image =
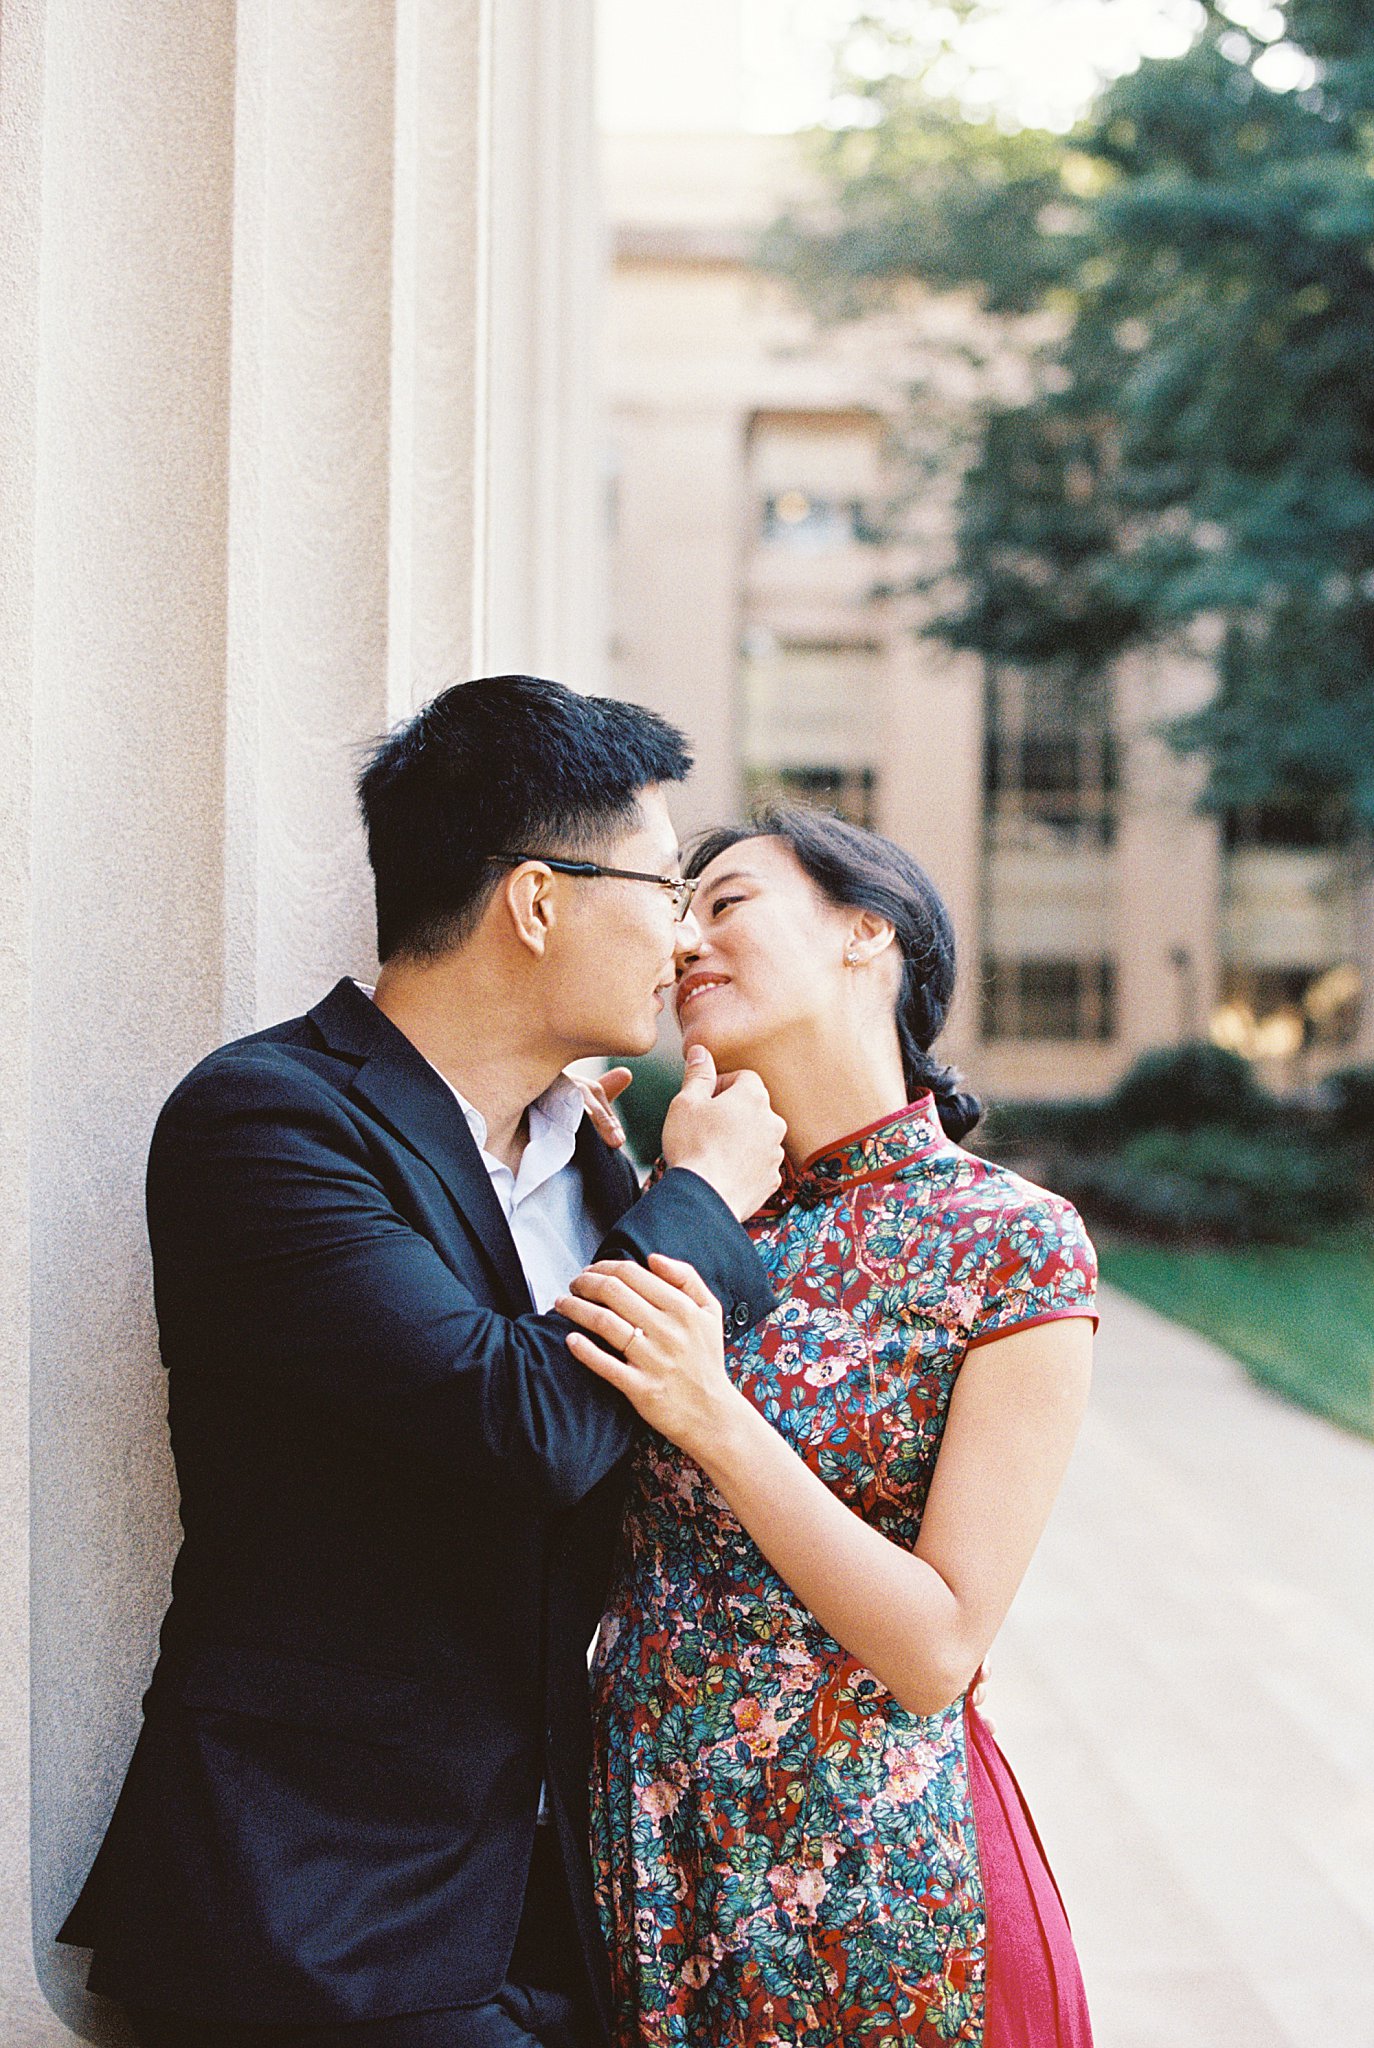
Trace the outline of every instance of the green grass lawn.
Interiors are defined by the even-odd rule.
[[[1366,1229],[1343,1232],[1310,1245],[1183,1251],[1152,1245],[1110,1243],[1100,1252],[1103,1277],[1168,1316],[1204,1334],[1242,1361],[1256,1381],[1352,1430],[1374,1437],[1374,1233]]]

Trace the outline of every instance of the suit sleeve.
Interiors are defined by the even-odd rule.
[[[574,1361],[564,1341],[570,1325],[558,1315],[505,1316],[485,1305],[390,1201],[365,1134],[337,1094],[300,1069],[242,1063],[229,1071],[201,1070],[174,1094],[159,1121],[149,1161],[148,1210],[163,1357],[169,1367],[259,1375],[278,1381],[284,1401],[324,1403],[395,1443],[405,1455],[482,1484],[514,1485],[548,1509],[571,1507],[609,1472],[629,1447],[636,1424],[628,1403]],[[763,1313],[762,1275],[747,1237],[705,1183],[684,1172],[670,1200],[643,1197],[609,1235],[602,1250],[644,1258],[650,1250],[700,1257],[693,1233],[709,1231],[715,1285],[729,1294],[726,1313]]]
[[[704,1179],[686,1168],[669,1168],[645,1190],[614,1226],[598,1251],[598,1258],[632,1258],[645,1265],[650,1254],[656,1252],[691,1263],[722,1305],[727,1333],[740,1334],[770,1312],[776,1300],[751,1240],[723,1199]]]

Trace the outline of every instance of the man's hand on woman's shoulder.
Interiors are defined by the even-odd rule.
[[[632,1069],[618,1065],[592,1080],[572,1072],[568,1076],[581,1093],[588,1113],[597,1132],[604,1142],[613,1149],[623,1146],[626,1139],[625,1129],[613,1106],[614,1102],[633,1081]]]

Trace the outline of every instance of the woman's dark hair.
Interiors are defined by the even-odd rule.
[[[635,824],[640,793],[649,785],[682,780],[692,761],[683,735],[656,714],[635,704],[581,694],[555,682],[522,674],[477,679],[448,688],[373,747],[357,786],[375,884],[379,959],[401,954],[432,960],[470,935],[501,876],[498,854],[585,856]]]
[[[903,962],[895,1019],[909,1099],[927,1090],[933,1094],[944,1130],[958,1141],[974,1128],[983,1113],[979,1099],[965,1089],[959,1074],[933,1057],[931,1049],[945,1021],[955,988],[956,956],[953,930],[943,900],[920,864],[896,843],[827,812],[800,807],[769,806],[745,825],[711,830],[692,842],[684,871],[694,878],[729,847],[760,835],[783,840],[814,885],[835,906],[870,910],[893,925]]]

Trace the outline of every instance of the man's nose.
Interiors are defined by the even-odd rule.
[[[689,908],[687,914],[674,928],[674,962],[676,972],[680,975],[695,957],[701,943],[701,931],[693,910]]]

